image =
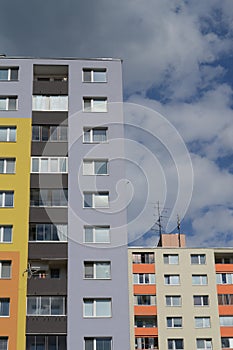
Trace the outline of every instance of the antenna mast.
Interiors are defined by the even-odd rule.
[[[177,223],[178,237],[179,247],[181,247],[181,243],[180,228],[180,218],[178,214],[177,215]]]

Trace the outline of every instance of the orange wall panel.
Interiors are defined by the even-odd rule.
[[[233,264],[216,264],[215,266],[216,272],[233,272]]]
[[[133,264],[133,273],[155,273],[155,265],[153,264]]]
[[[156,315],[157,313],[157,307],[155,306],[134,306],[134,315],[142,315],[140,316],[147,315]]]
[[[223,305],[225,306],[220,305],[219,308],[219,315],[233,315],[233,305]]]
[[[217,293],[220,294],[233,294],[233,285],[227,284],[223,284],[225,285],[217,285]]]
[[[233,327],[220,327],[221,338],[222,337],[233,337]]]
[[[155,295],[156,293],[156,286],[154,284],[148,285],[149,284],[144,285],[146,284],[141,285],[141,284],[139,285],[134,285],[133,290],[134,288],[134,294],[144,294]]]
[[[141,328],[135,327],[135,336],[142,337],[151,337],[158,336],[158,328],[154,327],[153,328],[139,327]]]

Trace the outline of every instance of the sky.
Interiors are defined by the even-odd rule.
[[[124,96],[127,125],[126,129],[129,190],[133,193],[133,199],[129,207],[129,221],[130,239],[132,244],[156,245],[158,234],[155,223],[157,219],[157,202],[159,200],[163,217],[163,230],[167,232],[175,231],[175,220],[177,213],[181,219],[181,231],[187,233],[187,246],[233,246],[233,240],[233,109],[232,97],[233,81],[233,0],[227,0],[82,0],[49,0],[45,1],[27,0],[2,0],[0,16],[0,52],[10,56],[55,57],[114,57],[123,59]]]

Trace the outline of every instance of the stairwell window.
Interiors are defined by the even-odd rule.
[[[0,225],[0,243],[11,243],[12,241],[12,234],[13,226],[11,225]]]
[[[8,317],[10,314],[10,299],[8,298],[0,298],[0,317]]]
[[[18,79],[18,77],[19,67],[0,67],[0,81],[17,81]]]
[[[15,142],[16,140],[16,127],[14,126],[0,126],[0,142]]]
[[[104,191],[102,192],[84,192],[84,208],[108,208],[109,206],[109,192],[104,192]]]
[[[84,229],[84,242],[87,243],[110,243],[110,226],[85,226]]]
[[[111,317],[111,300],[110,298],[96,299],[89,299],[85,298],[83,301],[83,307],[84,305],[83,312],[83,316],[86,317]]]
[[[0,96],[0,111],[16,111],[18,108],[18,100],[17,96]]]
[[[15,172],[15,160],[16,162],[15,158],[0,158],[0,174],[14,174]]]
[[[106,69],[104,68],[84,68],[83,71],[83,82],[96,83],[103,83],[107,82],[107,76]]]
[[[84,97],[83,100],[83,111],[86,112],[107,112],[107,98],[105,97]]]
[[[12,191],[0,191],[0,207],[11,208],[15,207],[14,206],[14,192]]]

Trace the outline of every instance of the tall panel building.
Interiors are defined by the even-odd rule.
[[[0,203],[0,274],[0,350],[28,349],[32,350],[99,349],[129,348],[128,293],[126,210],[123,196],[118,196],[115,185],[125,176],[121,161],[124,157],[123,132],[121,60],[113,59],[50,59],[10,58],[1,57],[0,62]]]
[[[124,123],[122,105],[121,61],[116,59],[41,59],[0,57],[0,350],[138,350],[149,349],[172,350],[233,349],[233,248],[186,248],[184,234],[162,234],[157,247],[128,247],[125,191],[124,144]]]

